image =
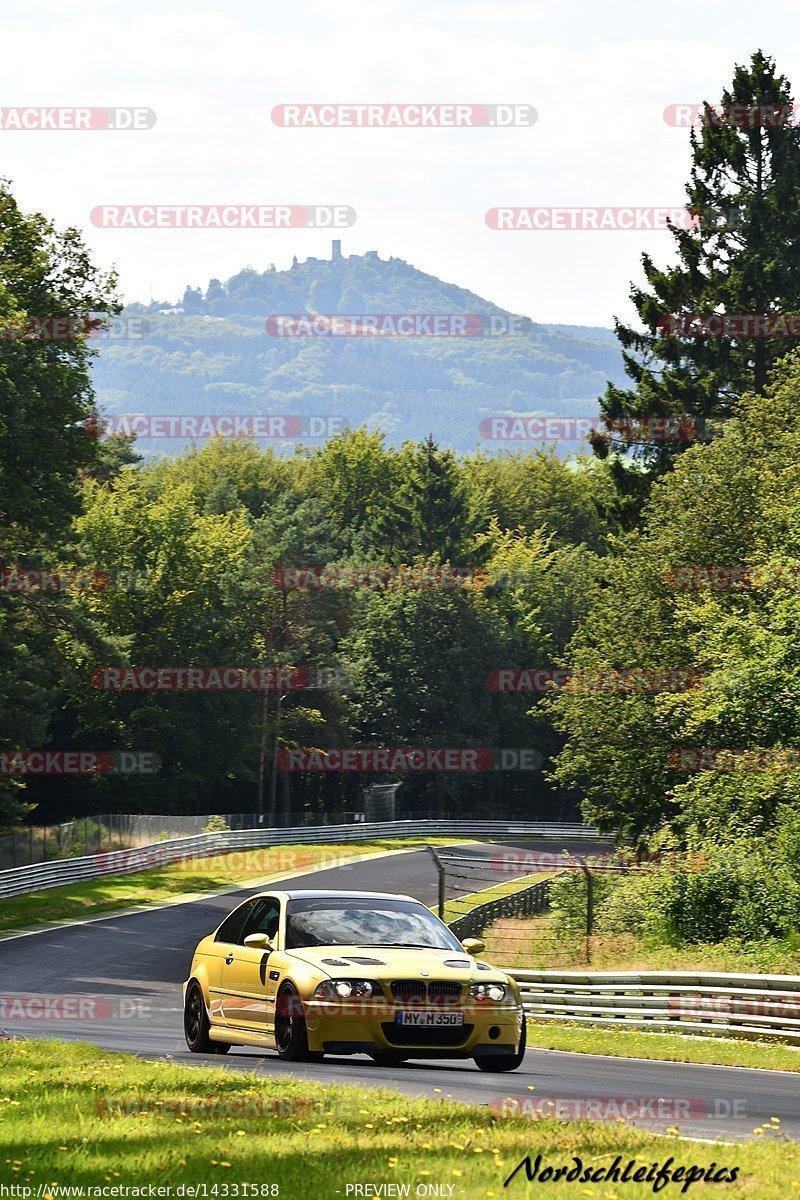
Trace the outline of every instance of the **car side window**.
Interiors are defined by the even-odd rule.
[[[246,937],[255,933],[262,933],[272,940],[278,932],[280,921],[280,905],[277,899],[270,897],[263,897],[255,901],[237,939],[239,943],[243,944]]]
[[[215,942],[239,943],[241,932],[257,901],[251,900],[242,905],[231,913],[221,925],[215,937]]]

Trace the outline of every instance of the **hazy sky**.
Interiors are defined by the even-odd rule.
[[[27,0],[26,5],[0,4],[1,107],[42,105],[143,106],[156,110],[158,123],[147,132],[1,130],[2,167],[22,205],[81,228],[98,264],[117,267],[126,299],[176,299],[187,283],[202,287],[245,266],[287,268],[293,256],[328,255],[331,234],[314,230],[107,230],[91,226],[90,212],[101,204],[348,204],[357,211],[357,223],[340,234],[345,254],[377,249],[540,321],[610,324],[614,315],[632,316],[627,294],[644,248],[662,262],[670,252],[670,234],[608,231],[497,232],[486,227],[485,212],[494,206],[682,206],[688,170],[688,130],[669,127],[661,115],[668,104],[716,99],[733,72],[758,47],[777,57],[778,68],[800,88],[797,6],[789,0],[696,0],[659,5],[585,2],[473,3],[442,0],[298,0],[291,4],[247,2],[226,6],[201,0],[141,0],[133,7],[83,0]],[[272,124],[271,111],[277,103],[352,102],[528,103],[540,114],[532,129],[286,129]]]

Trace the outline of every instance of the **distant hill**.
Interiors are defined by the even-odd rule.
[[[440,444],[462,450],[497,448],[500,443],[483,440],[478,429],[482,418],[499,412],[594,417],[607,380],[624,381],[620,352],[611,330],[595,327],[535,324],[516,316],[513,333],[490,334],[489,328],[505,328],[512,314],[468,291],[420,271],[399,258],[380,259],[376,252],[341,257],[336,246],[330,261],[312,258],[285,271],[244,269],[224,283],[213,279],[206,290],[187,289],[181,301],[129,305],[126,316],[144,318],[145,336],[140,340],[106,340],[93,370],[100,409],[106,413],[253,415],[257,414],[342,415],[350,425],[380,425],[395,444],[433,434]],[[479,336],[366,337],[272,336],[265,328],[266,318],[282,314],[468,314],[467,328],[486,330]],[[143,438],[138,445],[146,451],[176,453],[187,440]]]

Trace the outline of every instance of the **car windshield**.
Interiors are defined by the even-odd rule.
[[[378,898],[317,897],[291,900],[287,906],[286,949],[316,946],[331,946],[392,947],[405,946],[464,951],[455,936],[422,905],[411,901]]]

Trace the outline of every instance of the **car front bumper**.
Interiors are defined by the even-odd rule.
[[[463,1013],[463,1025],[419,1026],[399,1024],[397,1020],[398,1007],[382,1002],[355,1003],[351,1004],[311,1000],[303,1004],[309,1050],[331,1053],[395,1053],[416,1057],[465,1057],[515,1053],[519,1045],[524,1011],[520,1006],[505,1004],[470,1005],[450,1010]]]

